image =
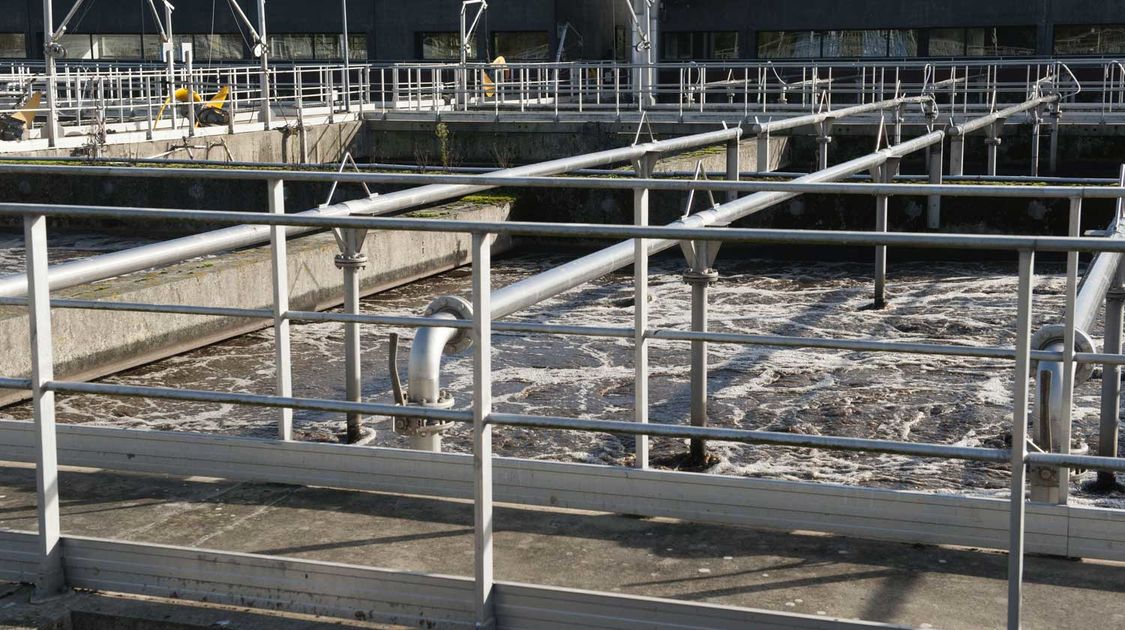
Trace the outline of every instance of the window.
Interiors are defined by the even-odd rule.
[[[104,34],[102,35],[94,35],[96,55],[98,59],[121,59],[138,60],[142,59],[142,40],[139,34],[132,35],[124,34]]]
[[[1071,25],[1063,26],[1055,26],[1054,45],[1055,54],[1079,55],[1116,54],[1125,52],[1125,25]]]
[[[661,59],[668,61],[710,60],[723,59],[735,59],[739,58],[738,37],[738,32],[666,32],[661,34]]]
[[[903,29],[893,30],[880,29],[874,30],[764,32],[758,33],[758,58],[824,58],[843,57],[847,58],[884,57],[909,57],[918,55],[918,32],[913,29]]]
[[[418,34],[420,53],[421,58],[425,60],[460,60],[460,34],[456,32],[425,32]],[[467,55],[470,60],[478,58],[477,39],[475,35],[470,40]]]
[[[246,55],[241,36],[237,34],[197,34],[193,36],[194,54],[195,59],[200,62],[206,62],[224,60],[237,60],[244,59]]]
[[[24,33],[0,33],[0,58],[27,58],[25,38]]]
[[[929,34],[929,55],[943,57],[964,56],[966,48],[966,34],[964,28],[943,28],[941,29],[930,29]]]
[[[315,58],[313,36],[309,34],[274,34],[269,36],[269,56],[279,60],[310,60]]]
[[[549,58],[549,40],[547,32],[495,32],[493,36],[493,48],[497,56],[502,56],[509,60],[543,61]]]
[[[629,30],[624,27],[618,26],[615,31],[614,50],[614,57],[616,61],[623,63],[627,63],[631,62],[632,56],[632,50],[631,34]]]
[[[893,57],[911,57],[918,56],[918,39],[919,41],[918,31],[914,29],[889,30],[888,45],[888,56]]]
[[[887,53],[887,30],[847,30],[845,31],[829,31],[824,34],[821,57],[885,57]]]
[[[66,51],[66,58],[71,59],[95,59],[94,50],[91,35],[87,34],[64,34],[59,38],[59,42]]]
[[[349,60],[356,61],[365,61],[368,59],[367,44],[367,35],[362,34],[348,34],[348,52]]]
[[[990,28],[972,28],[966,29],[967,55],[972,56],[1009,56],[1032,55],[1036,50],[1036,32],[1035,27],[994,27]]]
[[[814,31],[792,31],[788,32],[758,32],[758,58],[812,58],[821,56],[821,34]]]

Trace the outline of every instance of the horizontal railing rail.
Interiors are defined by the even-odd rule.
[[[272,194],[271,213],[0,203],[0,216],[23,218],[27,253],[26,297],[0,298],[0,304],[28,307],[31,378],[0,377],[0,389],[31,390],[40,479],[41,592],[51,592],[65,584],[60,544],[54,406],[57,394],[76,394],[260,407],[279,410],[279,444],[289,440],[293,410],[427,420],[472,425],[476,560],[473,584],[478,621],[487,624],[493,614],[491,428],[504,426],[719,441],[784,447],[869,452],[1009,465],[1011,472],[1009,544],[1009,623],[1019,625],[1024,535],[1025,468],[1029,465],[1125,472],[1125,459],[1080,454],[1027,452],[1028,385],[1032,360],[1125,365],[1125,354],[1110,352],[1041,351],[1030,346],[1036,252],[1125,253],[1125,239],[1082,236],[1037,236],[766,229],[478,221],[396,217],[283,214],[277,201],[285,181],[323,181],[398,184],[453,184],[470,191],[480,187],[582,188],[598,190],[667,191],[713,190],[737,194],[759,192],[893,196],[1065,199],[1071,202],[1072,222],[1085,199],[1125,200],[1125,188],[1109,186],[1060,186],[761,181],[685,181],[656,178],[510,176],[450,174],[299,172],[270,169],[213,169],[22,165],[0,160],[0,172],[62,172],[91,176],[166,177],[265,180]],[[633,239],[639,241],[635,257],[648,261],[647,241],[701,242],[1008,251],[1019,255],[1019,282],[1015,297],[1016,325],[1012,346],[979,346],[872,339],[840,339],[693,331],[637,325],[630,327],[560,325],[537,322],[492,322],[491,241],[496,236],[574,239]],[[495,334],[558,334],[673,342],[700,342],[863,352],[943,355],[1009,361],[1013,370],[1011,447],[1004,448],[644,422],[500,413],[491,404],[491,341]],[[472,401],[468,409],[295,397],[279,378],[278,394],[263,394],[114,383],[90,383],[54,377],[51,308],[117,311],[273,320],[276,328],[294,321],[313,321],[467,331],[473,346]],[[190,223],[264,226],[270,228],[274,297],[269,309],[51,298],[47,260],[47,218],[112,218],[134,222],[176,220]],[[337,230],[343,240],[353,230],[470,234],[472,238],[472,308],[454,318],[445,312],[423,317],[355,313],[314,313],[288,307],[286,228]],[[1067,309],[1062,327],[1073,335],[1075,324],[1074,308]],[[737,143],[739,133],[732,128],[718,139]],[[1068,292],[1076,289],[1078,277],[1068,270]],[[288,334],[274,340],[279,349],[288,344]],[[280,368],[288,348],[274,357]],[[399,211],[417,206],[404,202]]]

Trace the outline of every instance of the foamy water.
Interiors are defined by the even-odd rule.
[[[710,419],[714,426],[978,446],[1003,447],[1011,425],[1012,362],[990,359],[710,345]],[[721,281],[711,289],[711,329],[726,332],[984,345],[1012,345],[1016,282],[1014,263],[891,263],[889,308],[871,311],[871,267],[865,264],[755,261],[720,258]],[[633,418],[632,340],[495,333],[493,381],[496,411],[623,420]],[[719,461],[713,473],[925,490],[1004,494],[1009,481],[1006,466],[881,455],[713,443]],[[59,421],[123,427],[267,436],[274,435],[274,412],[244,407],[62,395]],[[271,393],[274,378],[272,331],[266,330],[114,376],[108,382]],[[538,459],[627,465],[632,462],[632,437],[497,427],[496,453]],[[510,319],[598,326],[632,326],[631,274],[621,272],[542,303]],[[294,395],[343,399],[342,324],[314,323],[292,327]],[[686,424],[689,416],[689,344],[657,341],[651,349],[651,421]],[[653,260],[651,319],[654,327],[687,329],[691,291],[681,280],[682,262],[670,257]],[[468,295],[469,271],[459,270],[365,300],[366,313],[418,315],[433,296],[450,293]],[[404,380],[412,330],[369,327],[364,329],[364,398],[390,403],[386,335],[397,331],[407,340],[398,360]],[[1035,299],[1036,326],[1055,320],[1062,307],[1063,280],[1058,265],[1042,264]],[[1081,385],[1075,395],[1076,434],[1097,436],[1100,382],[1096,379]],[[463,409],[471,402],[471,353],[446,358],[443,384]],[[519,257],[495,262],[494,286],[503,286],[568,259]],[[307,439],[328,439],[343,429],[342,415],[299,411],[294,418],[298,433]],[[471,427],[459,426],[445,436],[446,451],[468,452]],[[405,446],[385,418],[372,418],[379,445]],[[654,461],[685,451],[683,440],[653,440]],[[7,417],[27,418],[28,410],[23,406],[4,410]],[[1097,504],[1120,505],[1120,499],[1087,499]]]

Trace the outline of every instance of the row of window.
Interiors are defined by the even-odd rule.
[[[162,58],[162,39],[155,34],[65,34],[59,39],[69,59],[139,60],[158,61]],[[341,34],[270,34],[269,39],[271,58],[281,61],[294,60],[339,60],[343,58],[343,38]],[[240,34],[173,34],[174,44],[178,52],[182,43],[192,43],[194,60],[201,62],[247,60],[251,52]],[[0,56],[26,57],[22,34],[2,34],[0,38]],[[367,60],[366,34],[348,34],[348,51],[350,59],[360,61]],[[18,42],[6,40],[7,36],[18,36]]]
[[[506,60],[533,61],[547,61],[550,55],[550,43],[548,33],[544,31],[528,31],[524,32],[493,32],[491,49],[489,56],[503,56]],[[460,32],[422,32],[417,34],[419,56],[424,60],[460,60]],[[475,34],[468,43],[467,58],[477,60],[479,51]]]
[[[1033,55],[1036,51],[1036,27],[955,28],[797,31],[764,31],[758,33],[757,58],[909,57],[924,54],[934,57]],[[60,39],[70,59],[118,59],[159,61],[161,57],[161,38],[154,34],[66,34]],[[740,59],[739,33],[735,31],[708,32],[664,32],[661,38],[660,55],[666,61]],[[1125,54],[1125,25],[1061,25],[1054,28],[1054,53],[1064,55]],[[344,58],[341,34],[273,34],[269,36],[271,57],[278,60],[338,60]],[[547,61],[550,57],[550,42],[546,31],[492,32],[490,55],[521,61]],[[176,49],[183,42],[192,42],[197,62],[247,60],[250,49],[240,34],[176,34]],[[417,34],[418,57],[427,60],[459,60],[460,35],[456,32],[423,32]],[[28,55],[24,33],[0,33],[0,58],[24,58]],[[348,35],[349,59],[360,61],[367,59],[367,35],[362,33]],[[629,42],[629,32],[619,27],[615,47],[625,58]],[[476,37],[470,42],[468,58],[479,59]],[[922,37],[927,45],[923,54]]]

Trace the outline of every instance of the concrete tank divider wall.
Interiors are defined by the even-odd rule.
[[[53,309],[56,376],[68,380],[88,380],[111,374],[272,325],[272,320],[66,309]],[[55,293],[52,297],[222,307],[269,308],[272,303],[270,248],[258,247],[124,276]],[[365,296],[470,263],[468,234],[372,231],[367,238],[364,249],[370,261],[361,274],[361,287]],[[322,310],[342,303],[342,277],[333,260],[338,251],[333,235],[324,233],[289,241],[290,306],[295,310]],[[26,378],[29,371],[28,324],[25,307],[0,307],[0,345],[6,350],[0,357],[0,375]],[[428,217],[441,215],[460,220],[505,221],[511,209],[507,202],[477,205],[461,202],[426,212]],[[27,397],[27,392],[7,391],[0,394],[0,406]],[[510,248],[509,239],[499,239],[493,249],[498,254]]]

